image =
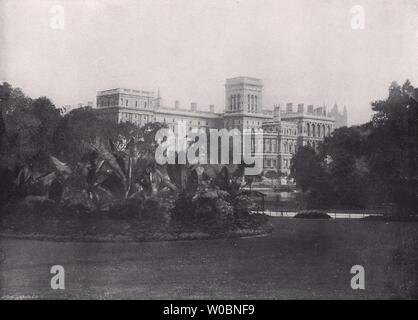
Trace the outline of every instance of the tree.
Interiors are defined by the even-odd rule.
[[[367,126],[354,126],[349,128],[345,127],[335,130],[331,137],[326,138],[320,149],[319,157],[324,164],[326,178],[332,191],[329,197],[335,197],[329,199],[329,201],[343,207],[365,207],[367,203],[368,181],[368,176],[369,170],[367,160],[368,142],[368,138],[370,131]]]
[[[375,112],[372,121],[361,126],[336,129],[330,137],[326,137],[317,155],[314,151],[302,147],[297,151],[292,164],[292,173],[298,185],[305,191],[309,191],[309,197],[312,202],[321,203],[320,198],[329,206],[336,205],[355,207],[378,206],[389,204],[395,209],[394,213],[403,216],[418,213],[418,89],[413,87],[407,80],[402,87],[395,82],[390,85],[388,98],[371,103]]]
[[[305,146],[301,146],[297,151],[291,162],[291,176],[296,180],[298,185],[303,191],[307,191],[313,186],[315,181],[319,179],[320,176],[324,174],[324,170],[322,168],[318,157],[313,149]]]
[[[57,110],[50,100],[45,97],[38,98],[34,100],[28,97],[18,88],[14,88],[7,83],[3,83],[0,87],[0,104],[4,125],[2,137],[1,163],[5,166],[11,168],[18,166],[29,165],[34,168],[38,169],[43,166],[49,154],[52,150],[52,140],[53,134],[61,116],[59,110]]]
[[[418,96],[418,89],[413,87],[407,79],[402,87],[395,82],[390,85],[388,99],[372,102],[373,109],[376,113],[372,120],[372,132],[370,136],[370,145],[372,149],[369,159],[371,182],[373,186],[372,193],[376,201],[394,203],[397,208],[397,212],[402,215],[407,215],[418,212]]]

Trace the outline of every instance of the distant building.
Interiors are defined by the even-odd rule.
[[[325,108],[321,107],[316,108],[312,105],[308,105],[306,110],[304,104],[298,104],[297,108],[295,111],[292,103],[287,103],[285,111],[280,110],[280,106],[275,106],[273,120],[263,123],[263,128],[265,132],[276,132],[278,140],[277,156],[279,165],[278,170],[287,175],[290,173],[291,160],[296,151],[299,146],[308,146],[317,150],[324,137],[330,135],[334,129],[334,118],[327,115]],[[268,162],[264,168],[269,169]]]
[[[331,134],[335,127],[335,119],[331,114],[326,112],[325,107],[316,107],[310,104],[306,107],[300,103],[294,111],[292,103],[288,103],[285,110],[281,109],[279,105],[275,106],[273,111],[263,110],[262,97],[263,82],[259,79],[250,77],[235,77],[226,80],[225,89],[225,107],[223,113],[215,113],[214,106],[210,105],[207,112],[199,110],[197,104],[192,102],[189,109],[181,108],[179,101],[175,101],[173,108],[164,107],[159,90],[156,98],[153,92],[120,88],[97,92],[97,110],[101,116],[113,121],[120,122],[128,121],[140,126],[150,122],[159,122],[164,123],[175,132],[181,129],[189,130],[193,128],[239,129],[241,131],[263,128],[263,166],[265,172],[272,171],[286,175],[290,173],[291,160],[299,146],[309,146],[316,149],[326,136]]]
[[[143,125],[150,122],[159,122],[167,124],[168,127],[175,131],[181,127],[186,129],[197,128],[215,128],[220,126],[221,119],[222,114],[214,112],[214,105],[209,106],[209,111],[199,111],[196,103],[191,103],[190,109],[181,108],[179,101],[175,101],[174,108],[168,108],[162,105],[162,100],[159,94],[155,98],[153,92],[148,91],[117,88],[112,90],[99,91],[97,95],[97,109],[102,116],[112,121],[123,122],[128,121],[139,126]]]
[[[334,117],[335,121],[335,128],[343,127],[348,125],[348,118],[347,109],[345,105],[341,114],[338,109],[338,105],[335,103],[333,107],[329,113],[330,116]]]

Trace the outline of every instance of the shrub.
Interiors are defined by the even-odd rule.
[[[321,211],[311,210],[307,210],[305,211],[301,211],[296,214],[294,218],[309,219],[331,219],[331,215],[330,217],[327,213]]]
[[[223,190],[202,190],[195,193],[182,192],[175,202],[172,212],[172,221],[186,225],[191,225],[206,228],[224,226],[232,222],[234,217],[234,209],[229,200],[229,194]]]
[[[122,201],[121,201],[112,206],[107,213],[110,218],[115,219],[123,219],[145,221],[153,221],[157,223],[165,223],[168,219],[168,214],[170,206],[168,202],[170,201],[163,197],[154,197],[146,198],[140,197],[137,197]]]
[[[250,213],[254,206],[254,201],[249,195],[243,194],[239,194],[241,195],[236,196],[233,201],[234,212],[234,216],[237,218],[247,217]]]

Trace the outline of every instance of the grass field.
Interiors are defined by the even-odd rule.
[[[181,298],[223,298],[288,299],[292,298],[315,299],[374,299],[418,298],[418,223],[390,223],[340,219],[328,221],[302,220],[283,218],[270,218],[275,228],[272,234],[261,237],[192,241],[133,243],[102,243],[56,242],[8,239],[0,239],[0,295],[4,298],[28,297],[39,298],[118,298],[136,299]],[[66,272],[66,289],[58,292],[50,289],[50,267],[55,264],[63,265]],[[362,265],[365,269],[366,290],[352,290],[350,286],[350,270],[353,265]]]

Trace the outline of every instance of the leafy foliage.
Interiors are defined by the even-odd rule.
[[[405,216],[418,213],[418,89],[413,87],[408,80],[402,87],[395,83],[390,84],[388,99],[373,102],[372,107],[375,112],[372,121],[361,126],[337,129],[330,137],[326,138],[318,153],[301,147],[294,158],[292,166],[292,173],[301,189],[308,192],[311,206],[320,207],[333,205],[363,207],[371,206],[375,207],[392,205],[396,214]]]

